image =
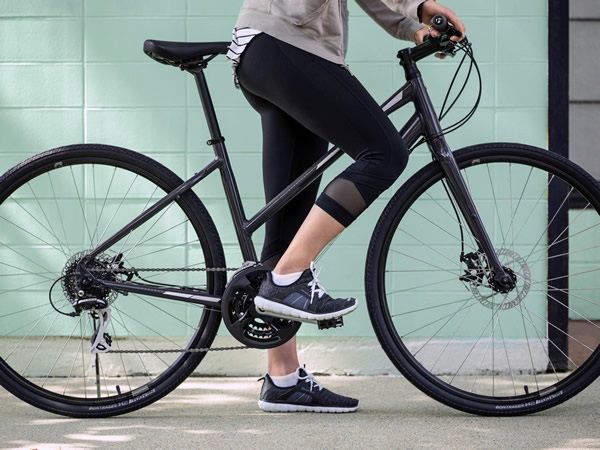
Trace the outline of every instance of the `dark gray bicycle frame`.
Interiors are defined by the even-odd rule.
[[[93,277],[92,273],[85,269],[85,263],[103,252],[163,209],[214,171],[219,169],[240,247],[245,261],[258,261],[251,234],[314,181],[344,153],[338,146],[331,149],[251,218],[246,218],[238,189],[220,129],[204,73],[205,63],[186,70],[194,75],[211,137],[207,144],[213,147],[216,158],[204,168],[142,213],[123,228],[93,250],[82,262],[80,269],[85,275]],[[495,282],[506,285],[510,279],[499,261],[452,153],[442,133],[442,129],[419,71],[415,62],[437,51],[432,45],[423,44],[417,47],[404,49],[399,52],[400,64],[405,68],[407,83],[382,104],[382,109],[389,115],[410,102],[414,103],[416,111],[400,131],[404,143],[409,149],[421,136],[425,138],[434,157],[439,163],[446,178],[447,184],[471,232],[479,244],[479,249],[487,258]],[[204,291],[185,288],[165,287],[97,280],[109,288],[124,292],[130,292],[215,307],[220,303],[221,297],[209,295]]]

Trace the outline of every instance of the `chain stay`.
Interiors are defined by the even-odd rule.
[[[235,268],[116,268],[92,269],[94,268],[87,269],[91,272],[102,272],[127,273],[144,271],[153,272],[181,272],[185,271],[198,272],[217,272],[236,271],[240,269],[239,267]],[[111,348],[107,353],[118,353],[122,354],[143,353],[205,353],[211,351],[219,351],[246,350],[252,348],[247,346],[231,346],[229,347],[203,348],[183,349],[135,350],[115,350]]]
[[[92,269],[90,267],[89,272],[103,272],[126,273],[143,271],[174,272],[190,271],[193,272],[218,272],[235,271],[240,268],[128,268]],[[231,346],[229,347],[201,348],[183,349],[165,349],[153,350],[149,349],[145,350],[115,350],[111,348],[107,353],[131,354],[135,353],[205,353],[211,351],[247,350],[251,347],[243,346]]]

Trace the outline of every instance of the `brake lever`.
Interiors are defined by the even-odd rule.
[[[424,41],[432,41],[436,43],[437,47],[439,47],[441,53],[446,54],[454,58],[458,50],[456,46],[456,42],[449,39],[449,37],[445,35],[439,37],[435,37],[429,34],[424,37]]]

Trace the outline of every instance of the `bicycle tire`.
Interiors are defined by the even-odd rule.
[[[90,348],[89,338],[96,321],[90,313],[82,312],[79,321],[80,336],[69,335],[62,322],[76,325],[77,316],[66,319],[57,311],[68,312],[71,286],[67,256],[89,250],[129,221],[152,203],[181,184],[182,180],[170,170],[148,157],[124,148],[94,144],[83,144],[58,148],[33,156],[0,177],[0,217],[15,246],[0,242],[0,250],[13,255],[22,265],[4,259],[0,269],[4,286],[0,288],[0,296],[6,300],[8,290],[17,298],[26,297],[40,299],[45,291],[46,300],[37,300],[40,304],[13,311],[15,303],[3,302],[0,311],[0,344],[0,384],[10,392],[31,405],[53,413],[74,417],[107,417],[131,412],[155,402],[176,388],[200,363],[206,353],[185,353],[185,349],[211,347],[221,320],[220,310],[174,301],[161,308],[166,300],[132,294],[126,296],[104,292],[113,310],[112,328],[105,329],[112,335],[113,349],[147,349],[182,348],[182,353],[147,356],[104,353],[86,358]],[[181,195],[169,207],[118,243],[126,265],[139,261],[138,267],[163,267],[174,257],[182,255],[189,266],[196,261],[209,267],[225,268],[225,259],[219,235],[207,210],[191,189]],[[50,299],[62,284],[64,300],[57,310],[41,316],[26,336],[21,337],[30,326],[8,335],[8,321],[19,324],[26,321],[29,314],[48,308],[48,285],[66,273],[62,281],[50,289]],[[211,295],[222,295],[226,281],[225,272],[195,272],[193,276],[166,274],[201,286]],[[25,354],[30,341],[40,341],[26,368],[19,353]],[[43,280],[24,287],[14,287],[18,277],[30,278],[36,276]],[[45,324],[52,313],[56,316],[41,339],[36,335],[38,323]],[[152,274],[154,282],[164,282],[165,273]],[[48,266],[48,272],[34,273],[36,266]],[[9,355],[7,350],[19,337],[21,341]],[[95,380],[96,385],[89,385],[86,380]],[[144,308],[156,314],[149,317]],[[81,342],[73,349],[73,342]]]
[[[600,304],[583,298],[598,288],[592,274],[597,270],[597,260],[590,270],[574,271],[567,260],[598,246],[581,249],[587,242],[583,236],[597,225],[600,208],[600,188],[598,182],[573,162],[545,150],[519,144],[489,143],[465,148],[453,153],[497,251],[517,275],[517,289],[508,294],[493,293],[482,278],[485,262],[468,272],[464,261],[459,263],[460,242],[476,247],[474,240],[460,238],[460,222],[441,181],[444,177],[439,164],[434,161],[413,175],[393,196],[382,213],[373,233],[368,252],[365,277],[369,315],[379,342],[394,365],[410,382],[427,395],[453,408],[473,414],[501,416],[529,414],[556,406],[582,391],[598,377],[600,372]],[[567,208],[577,190],[587,206],[570,211],[568,226],[550,243],[544,241],[548,228],[542,232],[534,246],[527,240],[531,231],[552,223],[557,215],[549,217],[546,196],[551,185],[567,192],[558,209]],[[568,344],[562,351],[568,367],[562,369],[554,356],[560,347],[548,330],[557,328],[545,315],[544,302],[559,302],[569,315],[568,329],[562,331]],[[569,285],[567,289],[556,287],[558,277],[549,279],[546,270],[548,248],[560,243],[567,237],[570,246],[566,254],[552,255],[566,261]],[[585,326],[593,335],[590,339],[581,337],[575,326]],[[444,238],[453,242],[448,249],[441,243]],[[560,293],[568,295],[569,302],[559,301]],[[462,218],[463,233],[469,233]],[[595,224],[588,229],[581,222]],[[491,189],[483,182],[488,178]]]

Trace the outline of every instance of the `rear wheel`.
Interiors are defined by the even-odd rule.
[[[182,182],[173,172],[147,157],[125,149],[100,145],[77,145],[53,150],[37,155],[12,169],[0,178],[0,219],[2,230],[0,241],[0,381],[6,389],[33,405],[55,413],[78,417],[103,417],[134,411],[161,398],[183,381],[204,357],[204,353],[186,353],[186,349],[210,347],[220,323],[220,309],[136,294],[113,291],[81,277],[77,264],[90,251]],[[207,211],[193,192],[188,191],[146,223],[131,232],[87,265],[99,279],[192,287],[212,295],[221,295],[226,281],[224,272],[188,270],[225,267],[224,255],[216,229]],[[107,353],[92,353],[92,343],[102,320],[108,324],[99,337],[104,342],[96,348],[111,347]],[[155,353],[167,349],[177,349],[176,353]],[[145,272],[143,268],[160,268],[165,270]],[[114,271],[120,268],[136,268],[125,272]]]
[[[389,202],[374,231],[368,254],[366,280],[369,312],[379,340],[396,367],[423,392],[448,405],[467,412],[488,415],[511,415],[531,413],[554,406],[575,395],[596,379],[600,372],[600,247],[597,242],[600,219],[600,190],[596,181],[574,163],[543,150],[516,144],[484,144],[455,152],[458,165],[501,262],[513,278],[514,286],[509,293],[502,293],[489,282],[490,271],[485,257],[447,193],[444,178],[438,163],[431,163],[413,176]],[[548,195],[553,197],[553,209],[549,211]]]

